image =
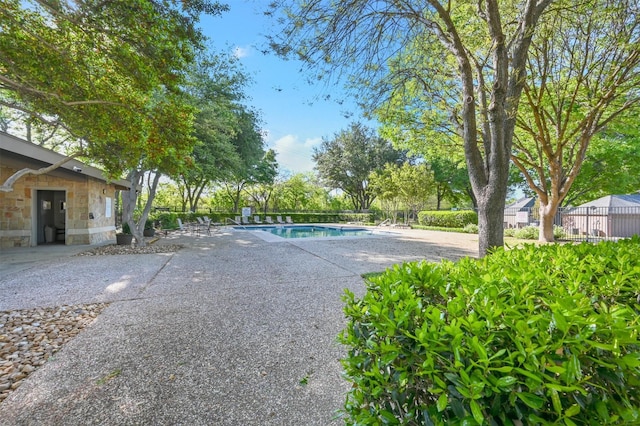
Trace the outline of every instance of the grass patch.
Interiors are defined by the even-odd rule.
[[[121,375],[122,371],[121,369],[116,369],[111,372],[97,381],[97,384],[101,386],[105,384],[111,380]]]

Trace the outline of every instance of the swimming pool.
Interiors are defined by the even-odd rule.
[[[354,236],[372,235],[372,231],[364,228],[344,227],[318,226],[312,225],[287,225],[283,226],[260,226],[238,227],[233,228],[238,229],[267,232],[282,238],[308,238]]]

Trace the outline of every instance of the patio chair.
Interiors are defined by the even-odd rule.
[[[265,222],[268,224],[274,224],[273,220],[271,216],[266,216],[265,218]]]
[[[212,221],[206,216],[202,217],[204,218],[197,217],[198,222],[197,226],[199,227],[197,228],[198,234],[201,229],[207,233],[207,235],[211,235],[211,231]]]
[[[260,218],[259,215],[255,215],[253,221],[254,219],[254,223],[258,224],[262,224],[263,223]]]
[[[218,222],[213,222],[209,217],[205,215],[203,217],[207,226],[207,230],[210,235],[210,230],[212,229],[215,231],[219,230],[219,227],[222,226],[222,223]]]
[[[201,228],[204,229],[206,225],[206,222],[200,217],[196,217],[196,221],[198,221],[194,223],[194,226],[196,233],[199,233]]]
[[[290,216],[286,216],[286,218],[285,219],[287,224],[292,224],[294,223]]]
[[[248,216],[242,216],[241,219],[241,223],[244,225],[249,225],[251,224],[250,220]]]
[[[188,230],[186,225],[184,224],[180,218],[177,218],[178,228],[181,231],[186,231]]]
[[[277,218],[276,219],[279,224],[285,224],[285,222],[283,221],[281,216],[277,216]]]

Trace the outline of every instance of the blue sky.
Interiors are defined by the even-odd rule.
[[[265,141],[268,148],[272,148],[278,153],[277,158],[281,169],[286,169],[294,173],[299,172],[311,171],[314,165],[312,158],[313,148],[319,145],[323,137],[329,138],[361,117],[360,110],[351,102],[347,101],[340,105],[335,102],[321,99],[326,95],[339,95],[342,87],[326,87],[323,83],[311,86],[306,82],[307,75],[301,72],[301,63],[294,61],[285,61],[271,54],[266,55],[261,52],[266,47],[266,36],[275,24],[274,20],[263,15],[267,0],[227,0],[231,10],[218,17],[203,17],[201,24],[203,31],[211,40],[217,50],[234,52],[240,59],[245,69],[254,81],[247,91],[251,99],[247,103],[259,110],[262,115],[266,137]],[[345,113],[353,113],[352,117],[346,118]]]

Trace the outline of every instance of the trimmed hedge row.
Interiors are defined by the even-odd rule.
[[[343,363],[347,379],[353,383],[345,404],[346,424],[461,425],[564,425],[640,424],[640,303],[640,237],[629,240],[596,244],[527,246],[509,251],[499,250],[485,258],[436,263],[421,262],[398,265],[378,276],[368,278],[366,294],[359,300],[349,290],[344,297],[348,325],[339,338],[350,349]]]
[[[463,228],[469,224],[478,224],[478,217],[476,212],[471,210],[463,210],[461,211],[422,211],[418,213],[418,222],[420,225],[429,226],[455,228]]]
[[[262,214],[256,214],[264,221],[265,216],[271,216],[275,222],[277,216],[282,216],[283,220],[286,216],[290,216],[294,223],[327,223],[356,222],[371,223],[375,220],[373,213],[271,213],[266,215]],[[168,212],[159,212],[151,215],[152,220],[159,221],[164,229],[174,229],[178,228],[177,218],[180,218],[184,223],[196,221],[196,217],[202,217],[203,213],[196,213],[188,212],[184,213]],[[206,215],[214,222],[223,223],[227,223],[227,219],[233,219],[240,215],[233,213],[214,213]],[[253,214],[250,219],[253,220]]]

